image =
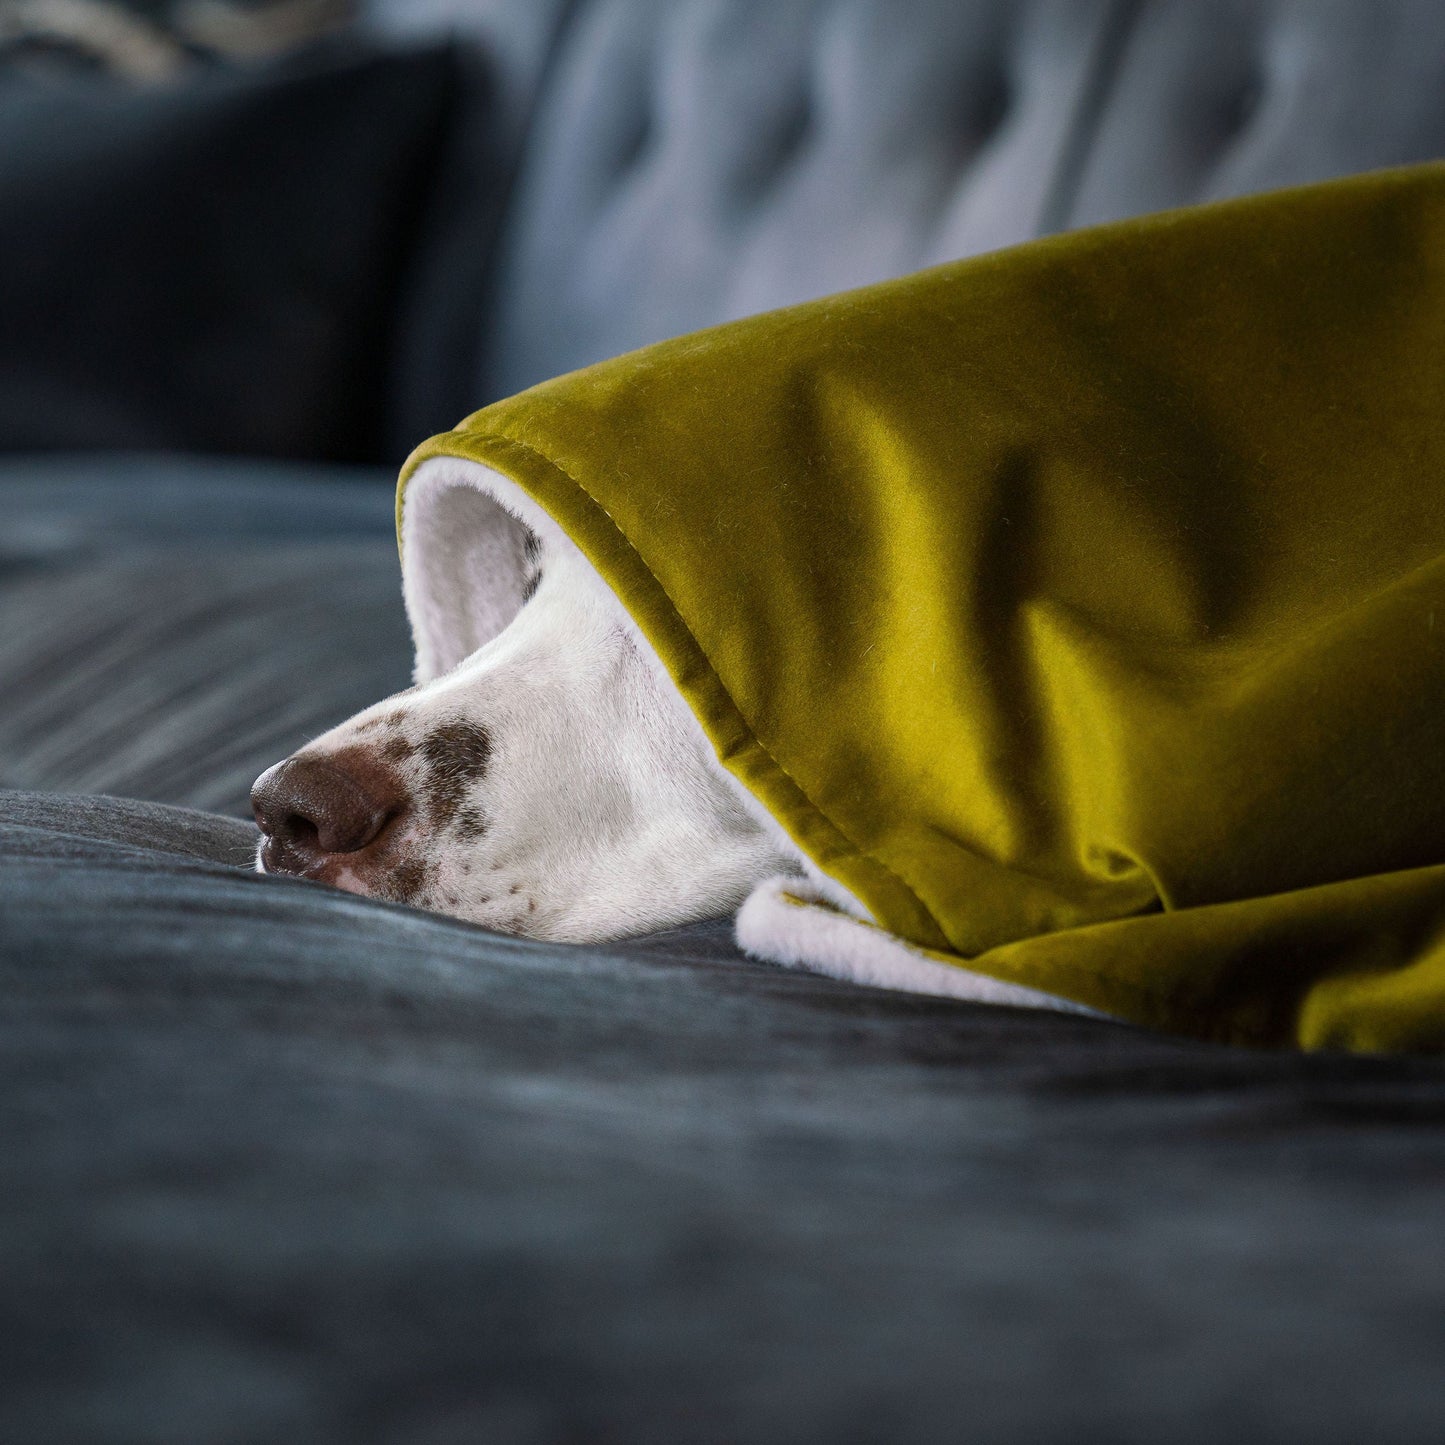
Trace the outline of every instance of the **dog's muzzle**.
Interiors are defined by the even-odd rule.
[[[258,778],[250,794],[255,821],[265,836],[261,857],[265,870],[317,877],[334,856],[359,853],[377,840],[387,826],[403,809],[405,796],[383,773],[373,773],[363,780],[333,760],[296,755],[273,766]]]

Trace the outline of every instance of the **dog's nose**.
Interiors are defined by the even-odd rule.
[[[367,785],[332,761],[296,755],[263,772],[252,788],[251,800],[256,822],[266,836],[265,859],[267,866],[281,871],[302,872],[328,854],[357,852],[375,840],[400,805],[391,791]]]

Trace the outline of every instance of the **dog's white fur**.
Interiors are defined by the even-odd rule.
[[[699,736],[682,722],[679,700],[664,689],[617,618],[616,601],[580,554],[542,545],[540,584],[497,635],[446,671],[400,697],[382,702],[318,739],[306,752],[337,756],[382,737],[404,739],[418,751],[394,764],[419,800],[426,793],[424,739],[458,721],[486,729],[492,753],[484,775],[468,782],[461,813],[476,819],[479,836],[427,830],[424,801],[398,840],[402,857],[425,855],[431,865],[419,903],[485,925],[547,939],[594,942],[727,912],[741,903],[758,879],[788,869],[790,862],[708,765]],[[334,881],[360,892],[376,891],[353,869]]]
[[[398,821],[385,856],[412,869],[408,889],[399,895],[388,876],[340,858],[325,880],[353,891],[412,902],[505,931],[584,943],[640,933],[738,910],[738,941],[753,955],[871,985],[991,1003],[1073,1008],[1049,996],[937,962],[873,926],[865,907],[813,865],[754,798],[725,769],[657,657],[604,581],[557,524],[508,479],[474,462],[438,457],[424,464],[410,482],[403,516],[404,588],[415,635],[417,686],[350,719],[302,750],[308,757],[339,758],[390,744],[391,763],[419,804]],[[438,774],[425,740],[458,723],[485,729],[491,752],[482,771],[444,779],[453,793],[441,814],[431,815],[424,801]],[[529,570],[539,567],[541,579],[527,597]]]

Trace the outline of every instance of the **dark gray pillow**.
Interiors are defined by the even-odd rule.
[[[257,70],[201,70],[170,86],[138,89],[108,78],[0,76],[0,450],[139,447],[366,461],[381,454],[391,334],[462,72],[449,46],[377,54],[348,43]]]

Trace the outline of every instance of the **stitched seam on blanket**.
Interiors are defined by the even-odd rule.
[[[860,856],[886,873],[905,889],[943,937],[947,934],[914,885],[888,864],[863,847],[821,807],[761,738],[758,732],[721,678],[717,668],[666,587],[610,512],[579,478],[553,458],[530,444],[494,427],[484,434],[468,433],[452,434],[470,438],[488,435],[535,456],[573,484],[607,519],[667,601],[678,621],[692,641],[718,687],[747,729],[750,738],[769,761],[793,786],[806,803]]]

